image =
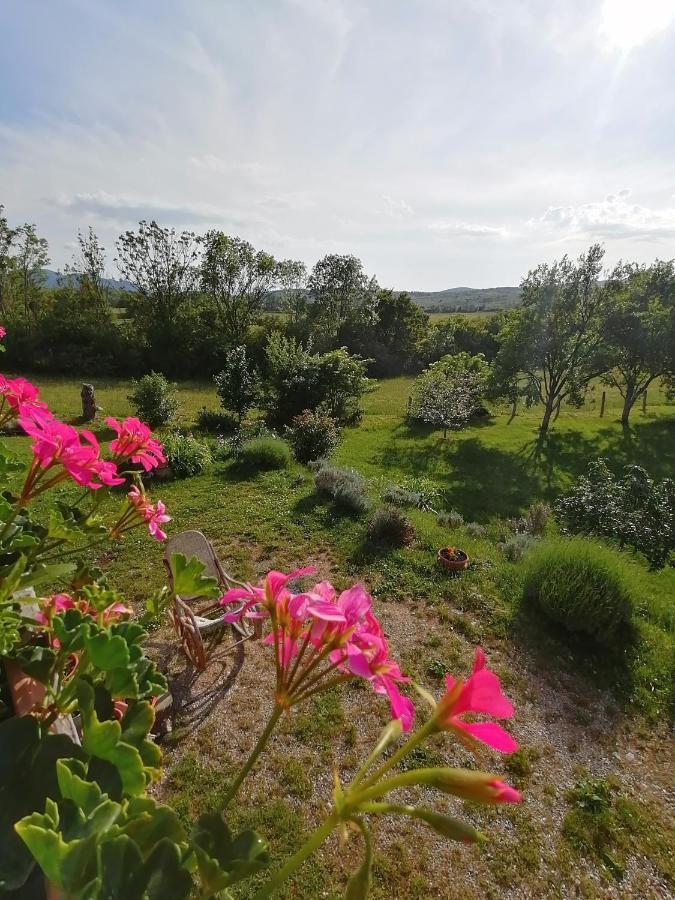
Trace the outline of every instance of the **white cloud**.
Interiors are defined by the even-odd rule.
[[[508,236],[508,231],[504,228],[490,225],[462,222],[438,222],[428,225],[429,229],[437,234],[437,236],[444,238],[455,238],[459,237],[478,238],[504,238]]]
[[[600,28],[601,39],[607,49],[627,52],[656,37],[668,28],[675,18],[675,3],[671,0],[608,0],[604,0],[601,11]]]
[[[385,203],[388,214],[394,219],[401,220],[415,215],[414,211],[410,205],[404,200],[400,198],[394,198],[385,194],[381,197]]]
[[[675,236],[675,207],[652,208],[629,202],[630,191],[624,189],[617,193],[608,195],[604,200],[591,202],[575,206],[551,206],[539,217],[528,221],[528,225],[532,230],[544,229],[550,232],[559,232],[571,237],[610,239],[614,238],[658,241]]]
[[[90,193],[77,193],[73,195],[60,195],[53,199],[47,198],[47,202],[59,207],[82,215],[107,220],[124,225],[130,221],[135,222],[141,219],[167,221],[177,224],[213,223],[228,217],[225,211],[207,204],[173,204],[157,199],[149,199],[109,194],[103,190]]]

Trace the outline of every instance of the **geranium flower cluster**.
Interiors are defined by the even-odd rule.
[[[398,685],[409,681],[389,654],[388,645],[382,627],[372,611],[372,598],[359,583],[339,594],[329,582],[320,582],[307,592],[293,593],[286,586],[292,580],[316,571],[312,566],[287,574],[271,571],[259,586],[236,587],[227,591],[220,600],[224,607],[239,602],[239,609],[225,615],[226,620],[232,622],[242,619],[269,616],[272,629],[265,641],[274,646],[277,675],[276,699],[281,706],[290,707],[337,683],[359,677],[369,682],[377,694],[385,694],[389,699],[393,718],[400,720],[403,730],[410,731],[414,716],[414,707],[411,701],[400,692]]]
[[[55,616],[70,609],[77,609],[84,614],[88,614],[96,617],[98,614],[95,608],[85,599],[77,599],[66,593],[56,593],[40,600],[40,608],[35,617],[40,624],[49,627]],[[103,625],[108,625],[122,617],[132,615],[134,611],[120,602],[113,602],[101,612]]]
[[[33,458],[20,495],[20,502],[24,505],[45,491],[69,479],[82,487],[93,490],[121,485],[126,481],[121,473],[125,465],[131,463],[139,465],[148,473],[166,461],[161,445],[152,435],[148,426],[131,416],[120,423],[110,416],[105,422],[118,434],[109,444],[110,459],[104,458],[98,441],[90,430],[79,430],[58,420],[40,398],[37,388],[24,378],[9,379],[0,374],[0,427],[14,420],[31,439]],[[160,526],[171,520],[160,500],[154,507],[138,487],[129,492],[123,520],[110,530],[114,536],[146,522],[150,535],[163,541],[167,536]]]
[[[171,521],[171,517],[166,514],[165,506],[160,499],[154,506],[148,499],[147,495],[135,484],[127,494],[127,501],[120,517],[110,530],[111,537],[119,538],[123,533],[136,527],[143,522],[147,524],[150,535],[161,542],[167,537],[161,526]]]

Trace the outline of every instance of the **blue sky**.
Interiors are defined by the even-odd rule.
[[[11,222],[34,221],[49,241],[54,268],[69,261],[78,229],[92,225],[107,245],[112,275],[115,237],[143,217],[199,231],[218,226],[282,257],[313,262],[327,252],[354,252],[384,286],[432,290],[458,285],[485,286],[516,283],[537,262],[577,253],[594,240],[605,242],[608,264],[622,258],[644,261],[675,256],[675,1],[666,0],[379,0],[61,0],[3,0],[0,36],[0,199]]]

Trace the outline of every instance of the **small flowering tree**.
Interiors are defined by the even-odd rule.
[[[466,352],[447,356],[429,366],[416,380],[413,396],[412,411],[413,417],[423,422],[443,429],[445,439],[449,429],[459,429],[465,426],[477,409],[486,384],[488,367],[482,355],[472,356]]]
[[[481,742],[505,754],[517,749],[514,739],[495,721],[474,721],[475,715],[507,719],[514,711],[479,648],[467,679],[446,678],[446,691],[438,701],[414,685],[431,712],[415,730],[415,707],[402,688],[411,684],[392,657],[369,595],[359,583],[339,594],[327,581],[295,593],[290,586],[314,569],[269,573],[259,586],[233,584],[224,594],[199,561],[173,554],[171,599],[175,594],[220,597],[227,619],[266,618],[275,674],[273,711],[251,754],[232,781],[221,808],[201,817],[188,829],[173,810],[147,795],[147,788],[161,773],[161,751],[150,738],[154,699],[166,689],[166,681],[142,651],[145,633],[121,598],[89,565],[72,561],[77,554],[143,526],[160,542],[169,518],[161,501],[150,502],[137,472],[150,472],[164,461],[162,448],[139,419],[108,420],[116,436],[104,452],[93,434],[59,423],[28,381],[0,378],[0,423],[15,421],[31,440],[31,460],[26,468],[4,450],[0,451],[0,473],[5,488],[0,501],[0,652],[42,687],[29,713],[0,721],[0,803],[0,890],[22,890],[36,863],[61,896],[76,898],[146,898],[228,897],[229,887],[269,868],[266,841],[250,830],[234,835],[227,824],[228,810],[284,713],[325,690],[359,678],[388,700],[393,718],[349,784],[336,782],[329,814],[291,858],[269,876],[254,897],[271,897],[334,830],[349,826],[363,836],[366,856],[346,888],[349,898],[367,895],[372,858],[370,824],[382,815],[418,819],[446,838],[467,842],[483,839],[471,825],[428,807],[404,803],[397,792],[418,784],[477,803],[518,803],[520,794],[491,774],[452,768],[402,769],[398,764],[433,735],[448,732],[473,751]],[[44,521],[37,522],[34,500],[70,480],[79,489],[71,502],[43,499]],[[62,581],[63,589],[37,599],[35,613],[28,617],[16,592]],[[52,730],[58,718],[75,712],[82,724],[79,742]],[[123,501],[112,517],[106,515],[112,491],[126,483]]]

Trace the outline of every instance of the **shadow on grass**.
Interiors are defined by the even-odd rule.
[[[599,642],[588,636],[570,633],[553,623],[534,607],[528,606],[521,599],[516,607],[509,629],[509,636],[518,643],[537,669],[557,675],[580,677],[596,690],[612,690],[618,706],[625,707],[634,699],[637,685],[635,678],[635,661],[640,651],[639,635],[632,624],[628,623],[615,633],[611,641]]]
[[[534,439],[523,446],[519,452],[511,452],[487,445],[478,437],[454,441],[450,438],[442,447],[432,447],[422,441],[433,432],[431,428],[414,424],[403,424],[399,431],[400,437],[421,440],[393,441],[373,461],[383,468],[397,468],[434,478],[443,490],[445,507],[457,509],[467,519],[477,519],[516,516],[535,500],[544,499],[551,503],[576,479],[587,472],[589,463],[602,456],[607,457],[612,468],[618,470],[629,464],[641,464],[655,479],[670,476],[675,465],[675,417],[662,417],[623,429],[609,426],[589,435],[578,429],[551,430],[543,444]],[[451,472],[444,471],[449,464]]]
[[[446,462],[450,463],[453,472],[439,476],[433,450],[426,445],[391,445],[384,450],[377,461],[383,468],[396,467],[407,469],[417,474],[429,474],[439,483],[444,495],[444,506],[458,510],[468,520],[498,516],[505,517],[515,515],[541,494],[541,480],[531,469],[527,460],[517,454],[487,446],[476,437],[452,443],[448,441]]]

